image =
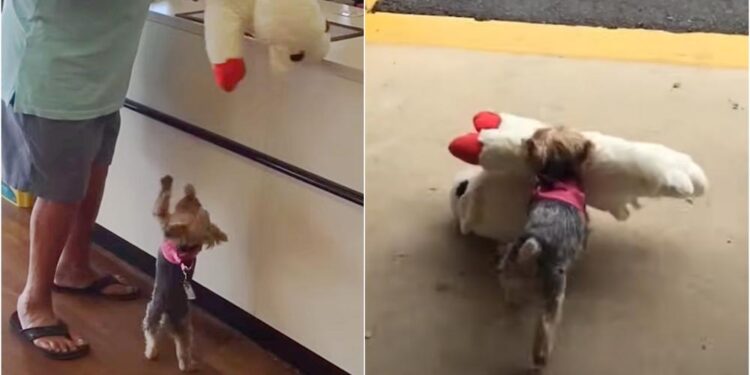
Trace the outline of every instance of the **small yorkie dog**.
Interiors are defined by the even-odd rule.
[[[156,201],[153,213],[158,220],[164,233],[164,240],[159,249],[156,265],[156,274],[152,298],[148,304],[143,324],[146,345],[145,358],[153,360],[158,356],[157,343],[161,329],[168,328],[174,339],[179,367],[181,371],[192,371],[197,369],[197,363],[193,357],[193,332],[189,311],[189,301],[195,298],[191,285],[197,255],[204,247],[209,248],[227,240],[226,234],[210,221],[209,215],[196,197],[195,188],[191,185],[185,185],[185,196],[176,204],[173,214],[169,212],[172,184],[172,176],[166,176],[161,179],[161,190]]]
[[[588,218],[580,171],[584,167],[593,145],[579,133],[562,127],[539,129],[525,144],[528,161],[536,174],[536,182],[523,235],[514,242],[508,245],[498,264],[499,277],[508,303],[517,304],[523,294],[542,297],[543,310],[538,323],[532,353],[533,365],[539,371],[546,365],[553,347],[555,333],[562,317],[562,307],[565,296],[568,271],[579,253],[585,248],[588,234]]]

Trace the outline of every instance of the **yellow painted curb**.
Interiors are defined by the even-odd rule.
[[[367,13],[365,25],[367,43],[382,43],[448,47],[507,53],[544,55],[577,58],[619,60],[690,65],[726,68],[748,68],[748,37],[744,35],[732,35],[705,33],[673,33],[661,31],[633,29],[609,29],[596,27],[551,25],[500,21],[478,21],[468,18],[393,14],[392,13]],[[375,0],[369,0],[368,9],[374,6]]]

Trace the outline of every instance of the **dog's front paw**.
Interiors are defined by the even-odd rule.
[[[535,353],[533,359],[533,365],[532,369],[536,371],[536,373],[540,373],[543,371],[547,364],[547,359],[543,353]]]
[[[145,358],[149,360],[155,360],[157,359],[159,354],[157,349],[155,345],[151,345],[146,347],[146,349],[144,353]]]
[[[169,175],[165,175],[165,176],[161,178],[160,183],[161,181],[161,186],[162,190],[171,190],[173,182],[173,178]]]
[[[550,349],[548,347],[546,342],[540,346],[535,345],[532,355],[533,368],[540,372],[547,366],[548,362],[549,354]]]
[[[190,359],[192,360],[183,361],[179,361],[178,365],[180,370],[183,372],[195,372],[199,370],[199,364],[197,361]]]
[[[535,364],[531,366],[527,372],[530,375],[541,375],[545,373],[545,367],[543,366],[537,365]]]

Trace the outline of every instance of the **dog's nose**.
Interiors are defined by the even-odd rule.
[[[291,61],[296,62],[302,61],[304,59],[305,55],[304,51],[300,52],[299,53],[290,55],[290,57]]]

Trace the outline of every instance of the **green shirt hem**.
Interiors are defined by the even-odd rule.
[[[111,114],[121,109],[124,103],[118,103],[91,110],[81,110],[77,111],[61,110],[51,110],[20,105],[15,101],[13,108],[15,112],[53,120],[73,121],[88,120]]]

